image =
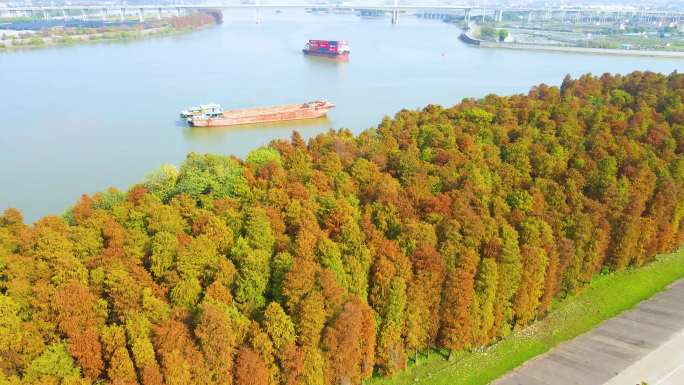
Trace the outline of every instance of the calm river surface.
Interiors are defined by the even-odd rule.
[[[0,209],[17,206],[30,222],[46,214],[60,214],[83,193],[93,193],[111,186],[125,189],[165,162],[179,164],[189,151],[243,155],[274,138],[288,137],[294,128],[307,138],[328,129],[345,127],[357,132],[376,125],[384,115],[391,115],[403,108],[418,108],[430,103],[453,105],[465,97],[480,97],[489,93],[508,94],[525,92],[535,83],[559,84],[566,74],[626,73],[637,69],[664,72],[684,69],[684,60],[477,49],[465,46],[457,38],[459,31],[454,25],[404,16],[398,25],[391,25],[388,19],[362,19],[353,15],[311,15],[302,11],[264,12],[262,24],[255,24],[253,11],[226,11],[223,26],[179,36],[124,43],[74,46],[0,54]],[[304,123],[210,130],[185,128],[177,120],[178,112],[186,106],[209,102],[221,103],[227,108],[302,102],[319,98],[330,100],[337,105],[326,120]],[[346,39],[353,50],[349,62],[343,63],[303,56],[300,51],[307,39]]]

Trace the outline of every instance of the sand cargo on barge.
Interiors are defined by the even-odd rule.
[[[301,104],[292,104],[267,107],[254,108],[223,111],[219,105],[213,104],[211,109],[205,109],[201,108],[199,114],[197,112],[185,115],[188,125],[196,127],[221,127],[247,124],[299,120],[320,118],[326,115],[328,111],[335,107],[333,103],[318,100]],[[185,114],[185,110],[181,115]]]

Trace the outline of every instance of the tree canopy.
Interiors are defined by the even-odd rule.
[[[304,141],[298,133],[251,152],[244,161],[231,156],[190,154],[180,167],[165,165],[125,192],[113,190],[80,198],[64,216],[48,216],[26,226],[18,210],[8,209],[0,217],[0,384],[180,384],[358,384],[376,372],[391,375],[402,370],[419,351],[438,346],[453,351],[483,347],[545,315],[552,301],[582,289],[596,273],[643,265],[680,244],[684,236],[684,75],[637,72],[627,75],[566,77],[560,87],[534,86],[527,94],[467,99],[449,109],[432,104],[418,111],[404,110],[356,136],[347,130],[331,131]]]

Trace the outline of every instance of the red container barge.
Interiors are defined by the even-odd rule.
[[[350,53],[350,49],[346,42],[344,41],[316,40],[309,40],[302,51],[304,54],[311,55],[328,57],[340,59],[347,59]]]

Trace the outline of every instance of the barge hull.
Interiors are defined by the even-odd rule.
[[[348,60],[349,58],[349,54],[347,53],[327,53],[312,51],[304,49],[303,48],[302,52],[307,55],[331,58],[341,60]]]
[[[220,127],[249,124],[311,119],[320,118],[326,115],[328,111],[334,107],[331,103],[324,106],[316,108],[304,108],[299,104],[295,105],[289,105],[266,108],[249,109],[224,112],[221,117],[202,119],[195,119],[189,120],[189,125],[197,127]]]

